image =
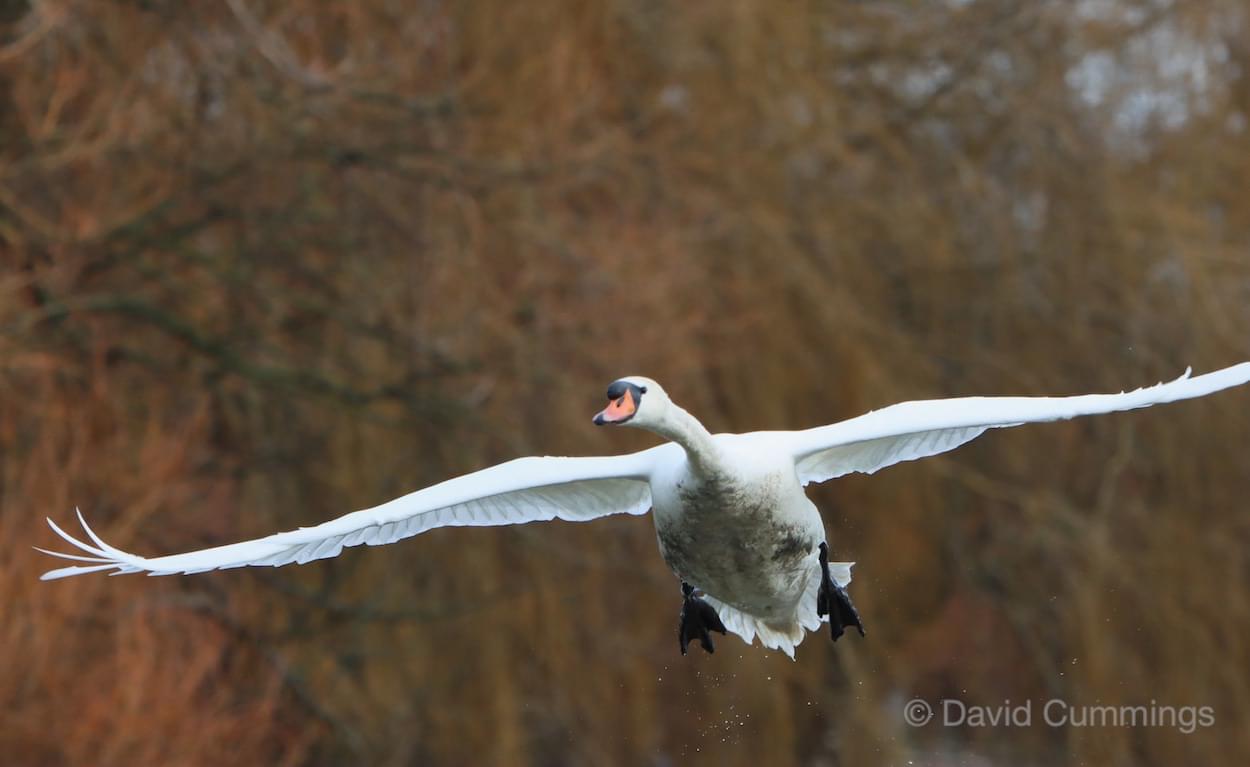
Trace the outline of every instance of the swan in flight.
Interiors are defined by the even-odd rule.
[[[524,457],[477,471],[318,525],[249,541],[149,559],[107,545],[77,514],[90,543],[74,538],[49,518],[50,527],[80,553],[40,552],[83,563],[44,573],[44,580],[103,571],[163,575],[248,566],[281,566],[337,556],[346,546],[388,544],[438,527],[502,525],[550,520],[585,521],[613,514],[641,515],[652,509],[661,556],[681,581],[680,648],[683,655],[693,640],[712,653],[711,631],[735,633],[750,645],[757,636],[765,647],[792,654],[807,632],[828,621],[834,641],[850,626],[863,635],[863,624],[846,591],[852,563],[831,563],[821,514],[805,494],[803,486],[855,472],[872,473],[887,466],[948,451],[994,428],[1135,409],[1206,395],[1250,381],[1250,361],[1213,372],[1123,393],[1060,397],[966,397],[901,403],[835,424],[803,430],[712,435],[650,378],[631,376],[614,381],[607,389],[608,406],[593,418],[595,425],[626,425],[650,430],[668,441],[633,454],[602,457]]]

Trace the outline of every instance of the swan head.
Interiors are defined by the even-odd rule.
[[[652,427],[660,422],[669,408],[670,401],[666,393],[660,385],[651,379],[639,376],[631,376],[612,381],[607,390],[607,398],[610,404],[604,410],[595,415],[593,421],[595,425],[627,425],[645,428]]]

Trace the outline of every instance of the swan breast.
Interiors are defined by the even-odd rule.
[[[685,462],[653,483],[653,501],[657,536],[663,559],[684,581],[729,604],[763,618],[785,618],[792,616],[824,536],[820,515],[802,491],[791,461],[770,461],[758,451],[726,450],[720,471],[704,478],[693,473]]]

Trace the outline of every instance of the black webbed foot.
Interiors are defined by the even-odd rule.
[[[819,616],[829,615],[832,640],[836,642],[843,634],[845,627],[855,627],[862,637],[866,634],[858,613],[845,589],[837,584],[830,576],[828,565],[828,548],[826,543],[822,542],[819,547],[819,560],[822,571],[822,580],[817,597],[817,611]]]
[[[682,581],[683,602],[680,614],[679,633],[679,642],[681,654],[686,656],[689,642],[694,639],[698,640],[701,647],[708,653],[714,653],[714,647],[708,631],[715,631],[726,635],[726,628],[713,607],[708,603],[696,595],[696,589]]]

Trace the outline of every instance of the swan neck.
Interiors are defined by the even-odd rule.
[[[662,421],[655,429],[660,434],[681,446],[687,454],[688,458],[699,473],[706,475],[714,473],[718,465],[718,454],[709,431],[693,416],[681,407],[671,404]]]

